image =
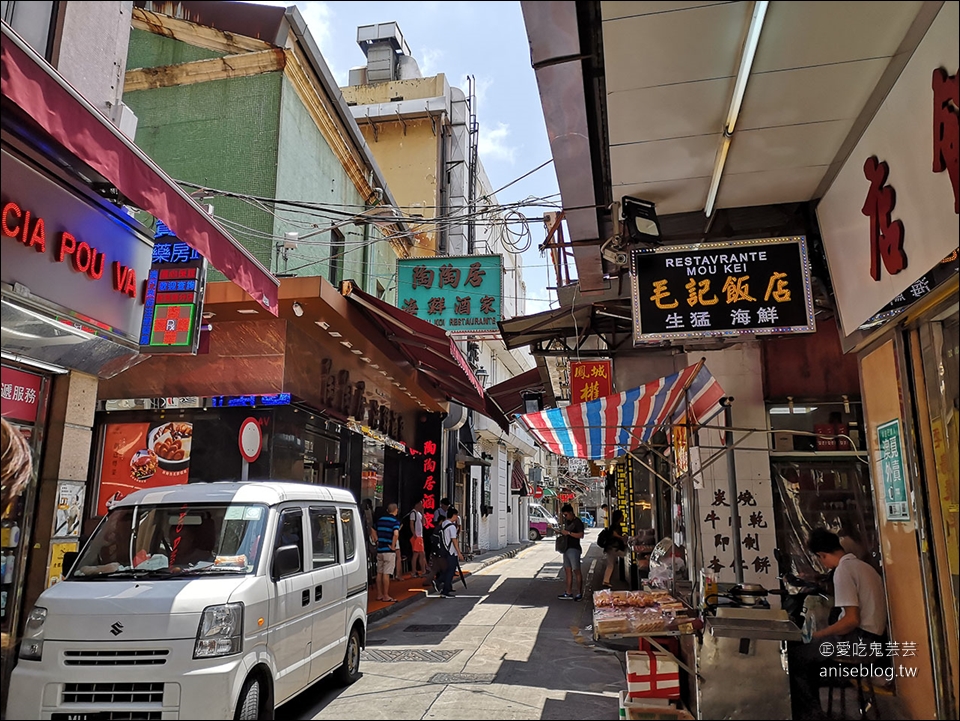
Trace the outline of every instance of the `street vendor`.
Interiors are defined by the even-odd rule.
[[[799,666],[791,676],[795,681],[793,691],[798,709],[802,709],[806,718],[824,718],[819,697],[819,680],[824,663],[832,663],[833,650],[842,642],[863,644],[869,649],[871,643],[883,644],[887,621],[887,616],[883,581],[875,569],[844,549],[838,536],[822,527],[811,531],[807,547],[833,575],[834,595],[834,607],[841,609],[839,619],[825,627],[814,631],[809,642],[799,649],[795,660]]]

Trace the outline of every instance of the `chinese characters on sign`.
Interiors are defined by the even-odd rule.
[[[903,250],[904,236],[904,227],[901,220],[892,220],[892,212],[896,203],[896,194],[893,188],[885,185],[889,174],[889,168],[886,162],[880,162],[875,156],[871,156],[864,162],[864,175],[871,184],[861,212],[870,219],[870,274],[873,279],[879,281],[881,276],[880,259],[889,274],[895,275],[907,267],[907,257]]]
[[[883,502],[887,521],[910,521],[909,507],[901,448],[900,427],[900,421],[896,419],[878,426],[878,438],[880,453],[880,460],[882,483],[884,493]]]
[[[613,393],[612,378],[612,360],[603,360],[601,361],[574,361],[570,363],[570,384],[571,402],[576,403],[589,401],[605,397]]]
[[[400,259],[398,263],[398,308],[428,321],[455,335],[493,335],[499,333],[497,324],[501,317],[502,287],[502,259],[500,255],[468,256]]]
[[[423,525],[425,538],[434,526],[434,514],[439,505],[439,500],[443,488],[442,477],[443,471],[440,453],[441,423],[438,413],[418,414],[416,428],[416,448],[411,448],[412,463],[422,471],[420,485],[419,498],[423,504]]]
[[[634,251],[632,282],[635,344],[653,340],[761,333],[814,332],[812,295],[805,237],[788,238],[664,247]]]
[[[38,375],[3,366],[2,371],[2,415],[9,420],[16,420],[31,423],[37,423],[40,393],[43,377]]]
[[[944,68],[938,68],[933,71],[932,86],[934,99],[933,108],[933,173],[947,172],[951,183],[954,197],[954,212],[960,214],[960,198],[958,198],[958,184],[960,184],[960,115],[957,110],[960,106],[960,73],[949,76]]]
[[[195,354],[199,343],[199,319],[202,308],[206,271],[206,261],[197,251],[175,237],[162,222],[158,222],[151,267],[147,279],[144,301],[144,312],[140,339],[141,351],[152,353],[168,353]]]
[[[633,460],[628,457],[615,465],[615,474],[617,497],[617,507],[624,511],[624,522],[623,526],[625,535],[636,533],[635,513],[634,474]]]

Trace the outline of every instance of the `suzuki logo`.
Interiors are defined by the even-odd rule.
[[[122,633],[124,626],[120,622],[116,622],[111,625],[111,633],[116,636],[120,635]]]

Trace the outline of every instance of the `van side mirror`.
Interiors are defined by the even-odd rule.
[[[62,561],[62,572],[65,576],[74,565],[79,555],[79,551],[68,551],[64,553]]]
[[[272,574],[274,581],[298,572],[301,566],[300,559],[300,552],[298,547],[294,545],[287,545],[277,549],[274,557]]]

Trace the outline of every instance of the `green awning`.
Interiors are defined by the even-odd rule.
[[[543,497],[556,497],[557,495],[555,491],[551,488],[543,487]]]

